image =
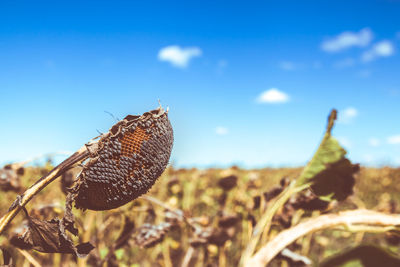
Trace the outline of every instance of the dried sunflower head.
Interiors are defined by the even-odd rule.
[[[71,191],[76,208],[96,210],[106,210],[119,207],[147,192],[166,168],[169,160],[173,144],[173,131],[166,112],[161,107],[139,116],[129,115],[115,125],[106,133],[101,135],[100,140],[92,145],[88,145],[90,156]]]

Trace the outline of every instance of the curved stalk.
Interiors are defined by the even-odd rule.
[[[16,200],[13,202],[8,211],[0,220],[0,236],[4,231],[5,229],[23,207],[37,194],[58,177],[74,165],[79,162],[85,160],[89,156],[89,152],[85,145],[76,152],[57,166],[51,171],[46,175],[41,178],[33,185],[26,190],[23,194],[18,196]]]
[[[376,232],[380,226],[384,230],[391,230],[400,224],[400,215],[391,215],[373,211],[360,209],[362,210],[356,210],[341,212],[337,214],[329,214],[310,219],[291,228],[281,232],[261,248],[258,251],[255,255],[245,262],[245,266],[260,267],[264,267],[282,250],[297,239],[309,233],[328,228],[331,228],[344,225],[346,230],[369,231]],[[353,225],[359,226],[355,228],[352,228]]]

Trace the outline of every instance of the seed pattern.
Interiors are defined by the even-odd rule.
[[[108,133],[102,135],[98,143],[98,148],[91,152],[91,158],[85,165],[74,186],[71,191],[74,196],[75,206],[82,209],[101,210],[106,210],[119,207],[147,192],[162,173],[168,164],[173,143],[173,133],[171,125],[166,112],[161,108],[145,113],[141,116],[135,116],[129,115],[112,127]]]

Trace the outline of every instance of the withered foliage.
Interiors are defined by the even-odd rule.
[[[128,217],[125,216],[124,219],[124,224],[123,229],[114,244],[114,249],[118,249],[128,244],[128,242],[135,230],[135,226],[134,221],[133,221]]]
[[[226,191],[228,191],[234,188],[237,184],[238,177],[235,175],[230,175],[222,178],[218,181],[218,185]]]
[[[137,245],[144,248],[149,248],[154,246],[162,241],[169,230],[172,228],[173,224],[172,224],[168,222],[164,222],[158,225],[147,224],[149,223],[144,224],[138,228],[137,233],[134,238]]]
[[[230,214],[232,215],[224,215],[220,217],[218,222],[218,226],[223,228],[227,228],[235,226],[241,219],[239,215],[235,214]]]
[[[354,176],[358,173],[360,169],[359,164],[352,164],[348,159],[344,158],[336,162],[328,165],[326,169],[315,176],[312,180],[313,184],[311,187],[314,193],[320,196],[325,196],[330,195],[334,199],[340,201],[344,200],[353,193],[353,187],[355,183],[355,179]]]
[[[13,164],[9,164],[4,166],[4,167],[0,169],[0,191],[12,191],[17,192],[21,190],[21,183],[20,179],[22,175],[23,176],[25,171],[23,167],[13,168]]]
[[[226,229],[220,228],[206,227],[208,228],[200,228],[196,230],[190,240],[190,245],[194,247],[204,246],[210,244],[212,244],[218,246],[222,246],[224,245],[226,241],[231,240],[232,236]]]
[[[84,164],[83,169],[75,181],[75,172],[67,171],[73,166],[66,166],[66,162],[74,156],[72,156],[63,162],[62,191],[67,194],[65,211],[62,219],[55,218],[48,220],[40,220],[30,216],[23,206],[27,221],[26,229],[22,232],[14,234],[9,242],[20,249],[33,249],[39,252],[73,254],[80,257],[86,256],[94,247],[88,242],[75,246],[67,232],[74,235],[78,235],[78,229],[74,227],[75,220],[72,210],[73,202],[77,208],[99,210],[106,210],[119,207],[147,192],[167,166],[172,148],[173,140],[172,128],[166,112],[160,107],[158,109],[147,112],[140,116],[129,115],[112,127],[109,132],[100,136],[100,140],[86,145],[87,151],[78,158],[83,159],[89,155],[89,159]],[[0,185],[2,190],[19,189],[19,175],[23,174],[23,170],[13,170],[9,165],[0,171]],[[134,223],[126,219],[124,229],[114,245],[112,251],[126,245],[134,229]],[[47,215],[52,209],[33,210],[36,214]],[[163,228],[166,232],[171,223],[167,223],[155,229],[160,232]],[[9,210],[14,209],[20,202],[22,195],[18,197]],[[111,252],[108,258],[111,259],[115,256]],[[153,234],[149,239],[156,239]]]
[[[0,250],[2,254],[3,262],[0,261],[0,266],[3,267],[12,267],[14,266],[12,257],[8,250],[6,248],[0,247]]]
[[[75,246],[65,230],[67,230],[76,235],[77,234],[76,230],[70,227],[65,227],[63,220],[55,219],[45,221],[30,217],[25,210],[28,223],[27,228],[23,233],[14,235],[10,240],[11,244],[21,249],[33,249],[40,252],[49,253],[62,253],[73,254],[80,257],[86,256],[94,247],[89,243],[83,243]]]
[[[83,211],[79,211],[76,222],[72,212],[73,203],[80,209],[106,210],[121,206],[147,191],[165,168],[165,158],[170,152],[173,138],[168,119],[163,111],[155,110],[140,116],[128,116],[110,129],[96,145],[87,145],[91,157],[70,175],[66,173],[62,179],[62,191],[67,194],[64,216],[57,206],[50,204],[37,208],[32,208],[24,229],[11,237],[11,243],[19,248],[36,250],[47,253],[65,253],[61,257],[70,259],[90,253],[86,263],[91,266],[146,265],[168,266],[180,266],[187,252],[192,251],[190,263],[205,266],[215,266],[219,263],[237,267],[241,253],[255,232],[255,227],[260,218],[293,183],[302,174],[300,169],[282,169],[242,170],[236,167],[228,170],[211,169],[207,170],[167,168],[163,181],[151,191],[159,203],[155,204],[147,198],[142,198],[117,210],[97,214],[91,218],[82,218]],[[342,150],[339,159],[334,161],[320,161],[314,164],[313,172],[304,180],[310,187],[291,196],[278,210],[272,220],[270,234],[275,234],[308,217],[330,212],[334,203],[338,203],[334,208],[340,211],[341,207],[358,206],[349,196],[354,193],[355,178],[360,166],[348,162]],[[326,246],[335,246],[335,252],[343,248],[341,241],[354,239],[322,233],[295,242],[288,247],[293,253],[281,253],[269,266],[283,266],[282,261],[291,266],[299,266],[307,262],[299,251],[306,251],[313,259],[322,260]],[[400,171],[394,170],[385,183],[397,194],[400,189]],[[71,237],[78,234],[78,228],[85,228],[88,239],[96,248],[89,243],[74,245]],[[399,245],[398,233],[394,231],[386,234],[386,244]],[[340,148],[335,140],[330,138],[322,151],[331,151],[331,147]],[[396,213],[397,198],[385,206],[385,211]],[[49,255],[34,253],[33,257],[46,258],[50,266],[54,261]],[[159,157],[154,154],[159,145],[165,147]],[[362,198],[371,198],[375,193]],[[366,235],[365,239],[376,240]],[[381,182],[379,175],[375,182]],[[381,235],[379,242],[385,242]],[[359,180],[366,185],[365,180]],[[161,242],[166,242],[159,248]]]

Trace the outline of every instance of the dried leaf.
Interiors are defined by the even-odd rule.
[[[353,193],[353,189],[355,182],[354,176],[359,170],[359,164],[352,164],[347,158],[343,158],[338,161],[327,165],[326,169],[322,171],[315,176],[311,180],[313,184],[312,184],[311,188],[316,195],[320,196],[327,196],[331,199],[335,199],[341,201],[345,199]]]
[[[333,109],[328,119],[328,125],[322,141],[318,149],[311,160],[305,168],[303,172],[297,181],[297,185],[310,184],[315,193],[322,199],[327,201],[335,199],[338,200],[342,200],[352,193],[352,189],[354,185],[354,175],[358,170],[358,165],[353,165],[350,161],[345,158],[346,150],[342,148],[337,140],[331,136],[331,131],[337,116],[337,111]]]
[[[218,181],[218,185],[226,191],[228,191],[235,187],[237,184],[238,177],[235,175],[229,175],[229,176],[222,178]]]
[[[18,192],[21,188],[20,176],[22,176],[23,172],[19,171],[22,169],[23,171],[23,168],[18,168],[20,169],[15,170],[8,166],[11,166],[7,164],[4,168],[0,169],[0,190],[5,192],[9,191],[13,191]]]
[[[208,239],[209,243],[219,246],[223,246],[227,240],[228,240],[231,238],[225,230],[217,229],[213,229],[212,233],[211,234]]]
[[[267,201],[267,202],[273,199],[277,196],[282,192],[284,188],[279,186],[276,186],[272,188],[267,192],[264,192],[263,196],[264,196],[265,201]]]
[[[63,193],[67,195],[70,189],[73,185],[75,180],[75,178],[79,173],[79,172],[78,168],[73,168],[63,173],[61,177],[61,189]]]
[[[135,224],[134,223],[129,217],[125,217],[125,220],[123,229],[119,236],[115,242],[115,246],[114,244],[115,249],[118,249],[126,245],[134,232],[135,228]]]
[[[225,215],[220,218],[218,223],[219,227],[226,228],[232,227],[236,225],[240,220],[241,219],[239,215],[235,214],[233,215]]]
[[[70,230],[70,227],[66,227],[63,224],[63,220],[55,219],[48,221],[44,221],[27,216],[28,220],[28,229],[20,235],[15,235],[10,239],[11,244],[21,249],[32,249],[46,253],[60,253],[75,254],[76,256],[83,257],[87,255],[94,247],[89,243],[84,243],[74,246],[71,239],[66,233],[66,229]]]
[[[119,266],[118,261],[115,254],[114,253],[108,257],[107,263],[107,267],[117,267]]]
[[[164,222],[158,225],[147,224],[149,223],[144,224],[138,229],[138,233],[135,237],[135,243],[139,246],[143,248],[149,248],[154,246],[162,241],[166,233],[170,230],[173,225],[172,224],[167,222]]]
[[[0,248],[1,253],[2,251],[3,259],[3,265],[0,265],[0,266],[5,267],[13,267],[14,265],[13,266],[13,261],[11,255],[5,248],[1,247]]]
[[[362,266],[371,267],[380,266],[391,267],[395,267],[400,266],[400,258],[396,255],[390,251],[386,249],[372,245],[361,245],[356,247],[355,247],[336,254],[323,261],[319,266],[323,267],[344,266],[348,262],[356,260],[362,264]]]
[[[255,210],[259,208],[261,203],[261,196],[254,196],[253,199],[253,204],[252,209]]]
[[[298,194],[294,198],[290,200],[290,204],[296,209],[301,209],[309,211],[319,210],[322,211],[328,208],[330,202],[322,200],[315,194],[310,190],[306,190],[305,192],[302,192]]]

